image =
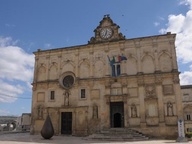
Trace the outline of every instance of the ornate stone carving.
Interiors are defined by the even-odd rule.
[[[113,22],[109,15],[105,15],[100,23],[100,25],[94,30],[95,34],[95,37],[91,37],[90,41],[88,41],[88,44],[92,44],[97,43],[110,41],[119,40],[124,40],[125,38],[125,36],[121,33],[119,33],[119,26],[114,23]],[[105,34],[104,36],[102,35]]]
[[[132,118],[137,117],[137,108],[135,104],[132,104],[131,107],[131,116]]]
[[[156,96],[155,85],[156,84],[147,84],[149,85],[145,85],[145,93],[147,98],[151,98]]]
[[[171,102],[167,102],[167,116],[173,116],[174,115],[173,110],[173,104]]]
[[[127,87],[127,83],[126,79],[123,79],[121,80],[122,84],[123,87]]]
[[[37,89],[46,89],[47,88],[47,84],[46,83],[44,84],[39,84],[37,85]]]
[[[155,83],[158,85],[161,85],[162,83],[162,77],[160,75],[156,75],[155,79]]]
[[[180,80],[178,75],[174,75],[173,78],[173,82],[177,84],[178,83],[179,85]]]
[[[69,90],[67,90],[63,93],[64,97],[64,106],[69,106],[69,97],[70,93]]]
[[[95,105],[93,107],[93,119],[98,119],[98,107],[99,106]]]
[[[144,81],[143,77],[140,76],[140,78],[139,76],[137,80],[138,86],[144,86]]]
[[[37,87],[36,84],[32,84],[33,86],[32,85],[32,90],[35,91]]]
[[[38,105],[40,106],[37,106],[37,119],[43,119],[43,115],[44,107],[42,105]]]

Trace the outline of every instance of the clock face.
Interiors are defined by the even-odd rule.
[[[68,75],[64,77],[63,82],[63,86],[66,88],[71,88],[73,86],[74,82],[74,77],[70,75]]]
[[[100,34],[101,38],[106,39],[110,38],[112,35],[112,29],[108,28],[103,28],[100,32]]]

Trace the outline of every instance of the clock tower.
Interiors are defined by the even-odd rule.
[[[92,37],[88,43],[91,44],[106,42],[110,42],[114,41],[125,40],[125,36],[123,36],[123,34],[119,32],[119,28],[120,28],[117,24],[113,23],[113,22],[109,15],[104,15],[103,19],[101,20],[99,25],[94,31],[95,33],[95,37]]]

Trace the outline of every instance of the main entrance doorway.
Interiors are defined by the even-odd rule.
[[[124,103],[122,102],[111,102],[110,105],[110,116],[111,128],[119,128],[124,127]]]
[[[72,112],[62,112],[61,115],[61,134],[72,134]]]

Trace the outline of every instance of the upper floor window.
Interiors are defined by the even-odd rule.
[[[121,64],[120,66],[121,61],[127,60],[127,59],[123,54],[121,55],[117,55],[110,58],[108,55],[108,59],[111,67],[112,76],[115,77],[121,75]]]
[[[120,63],[116,63],[112,65],[112,76],[115,77],[121,75],[121,68]]]
[[[86,90],[85,89],[81,89],[80,98],[86,98]]]
[[[50,100],[55,100],[55,91],[51,91],[50,94]]]
[[[187,120],[191,120],[191,115],[189,114],[187,114],[186,117]]]

